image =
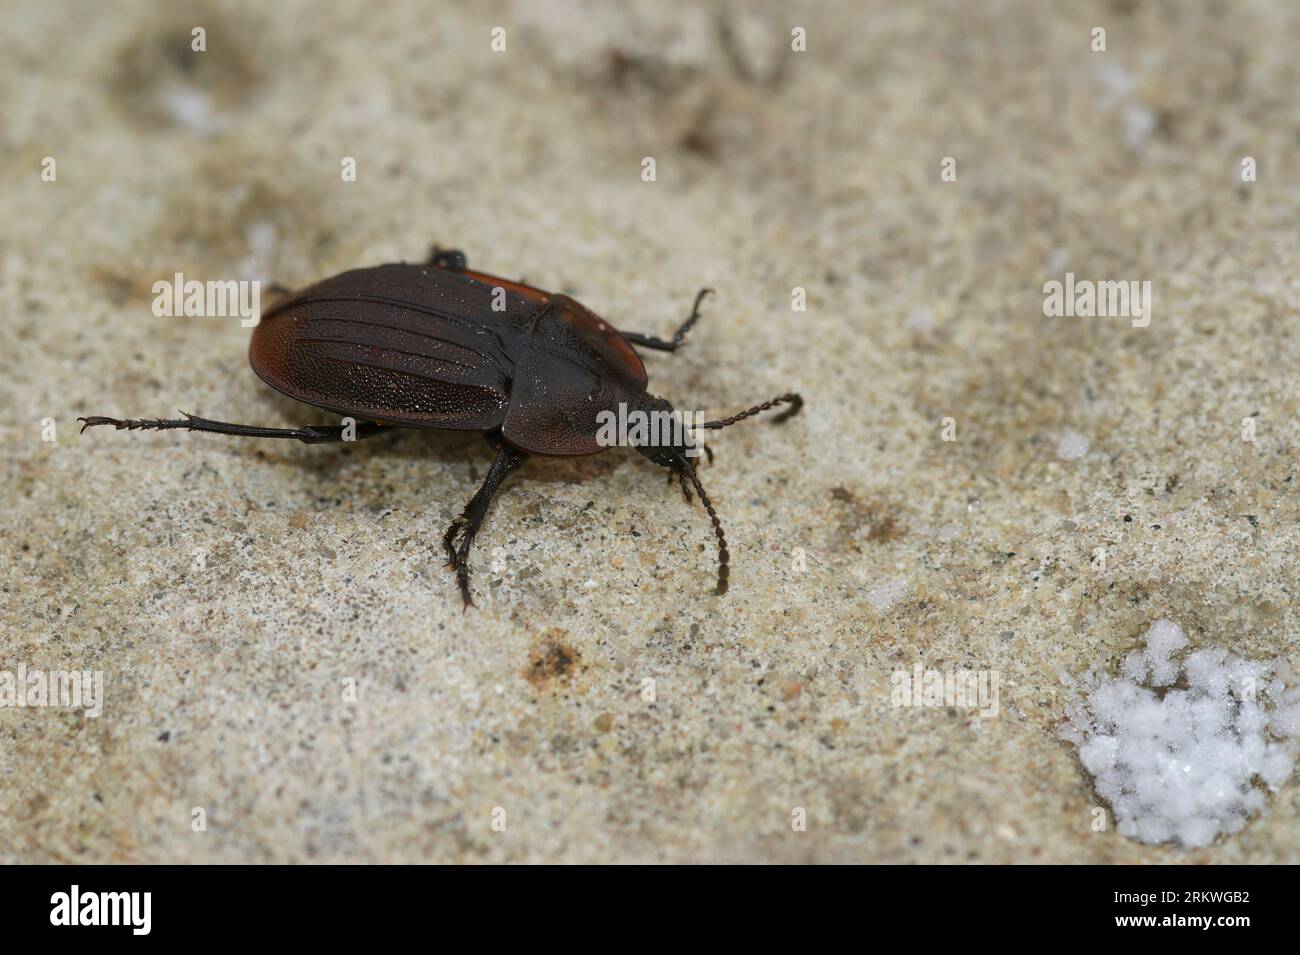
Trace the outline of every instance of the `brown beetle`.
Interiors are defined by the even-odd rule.
[[[471,604],[467,555],[499,485],[531,455],[569,456],[596,453],[610,446],[598,440],[603,411],[673,412],[669,402],[648,394],[646,369],[633,345],[674,352],[697,319],[706,288],[697,295],[692,312],[670,340],[619,331],[570,297],[469,270],[462,252],[436,249],[425,265],[395,264],[344,272],[279,301],[254,328],[250,348],[251,366],[265,382],[291,398],[339,414],[365,420],[354,424],[355,439],[398,428],[483,431],[497,453],[483,484],[442,539],[466,607]],[[309,443],[336,442],[351,438],[344,426],[272,428],[213,421],[184,413],[182,420],[148,420],[84,417],[83,428],[109,424],[120,430],[177,429],[262,438],[287,438]],[[672,443],[639,444],[636,450],[676,474],[688,503],[693,485],[713,525],[719,548],[717,594],[727,590],[729,556],[721,523],[698,478],[689,438]],[[791,405],[774,420],[786,420],[802,407],[802,397],[792,392],[702,427],[717,430],[781,404]]]

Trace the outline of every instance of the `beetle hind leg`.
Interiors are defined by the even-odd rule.
[[[469,584],[468,555],[474,539],[485,518],[494,495],[508,475],[524,463],[528,455],[508,445],[502,444],[482,485],[464,509],[461,516],[453,521],[444,535],[443,544],[448,556],[449,567],[454,570],[465,608],[473,605]]]
[[[356,422],[350,432],[346,427],[321,425],[296,428],[272,428],[215,421],[182,412],[183,419],[121,419],[99,416],[92,416],[77,418],[82,423],[81,432],[90,427],[111,425],[117,430],[161,430],[180,429],[237,436],[261,438],[295,439],[309,444],[318,443],[346,442],[371,436],[389,430],[389,427],[368,422]]]

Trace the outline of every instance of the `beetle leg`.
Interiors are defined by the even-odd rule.
[[[119,419],[96,416],[78,418],[83,423],[81,431],[89,427],[111,425],[118,430],[157,430],[180,429],[248,437],[294,439],[311,444],[357,440],[390,430],[387,426],[365,422],[355,422],[352,440],[344,438],[344,426],[309,426],[294,429],[253,426],[208,420],[182,412],[184,419]]]
[[[687,478],[684,472],[679,472],[677,475],[682,492],[686,503],[691,504],[693,499],[688,485]],[[672,473],[670,470],[670,478]]]
[[[425,264],[431,266],[456,270],[465,270],[468,264],[466,255],[463,251],[455,249],[443,249],[434,244],[431,248],[429,257]]]
[[[677,350],[682,343],[687,333],[700,318],[699,310],[701,302],[707,295],[712,293],[713,289],[703,288],[697,295],[691,313],[675,333],[669,341],[641,333],[627,332],[621,332],[623,338],[634,344],[653,349],[672,352]]]
[[[457,563],[455,539],[457,533],[464,523],[464,517],[458,517],[452,521],[444,535],[443,544],[445,550],[448,556],[448,560],[447,564],[450,569],[456,569]]]
[[[502,444],[482,485],[467,505],[460,517],[454,520],[444,536],[444,546],[448,553],[450,566],[455,570],[465,609],[473,604],[469,587],[468,554],[477,533],[482,524],[494,495],[507,476],[527,460],[528,455],[506,444]]]

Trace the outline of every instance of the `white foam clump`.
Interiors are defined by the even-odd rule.
[[[1084,697],[1067,711],[1069,719],[1061,734],[1076,745],[1082,765],[1093,775],[1098,793],[1111,804],[1120,834],[1148,843],[1174,842],[1187,849],[1205,846],[1222,833],[1236,833],[1266,803],[1261,784],[1276,792],[1292,774],[1300,732],[1300,686],[1289,686],[1277,675],[1276,661],[1249,661],[1216,647],[1186,651],[1188,639],[1179,625],[1161,618],[1148,629],[1145,648],[1127,654],[1119,676],[1111,677],[1094,667],[1079,680]]]

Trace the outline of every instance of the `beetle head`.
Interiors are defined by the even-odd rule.
[[[647,394],[645,401],[636,409],[646,415],[649,422],[648,442],[634,445],[637,451],[655,463],[668,468],[684,478],[694,468],[691,459],[700,455],[701,445],[681,419],[675,415],[674,408],[667,400]]]

